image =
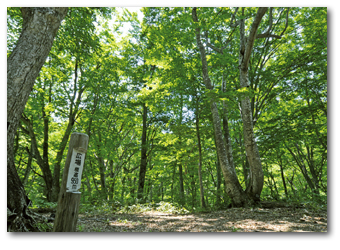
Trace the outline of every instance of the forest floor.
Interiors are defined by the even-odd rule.
[[[205,213],[198,213],[182,215],[154,211],[150,211],[141,213],[125,213],[85,214],[79,214],[77,229],[78,232],[327,232],[327,210],[322,210],[316,211],[305,208],[292,208],[281,207],[277,208],[232,208],[220,211]]]

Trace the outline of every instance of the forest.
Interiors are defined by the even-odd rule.
[[[7,11],[7,231],[51,231],[61,185],[70,136],[73,132],[87,133],[89,140],[81,181],[81,200],[78,225],[78,231],[146,231],[213,231],[248,232],[243,223],[226,226],[194,227],[177,230],[157,225],[148,228],[138,214],[160,216],[157,212],[180,217],[188,224],[192,215],[206,223],[212,215],[226,218],[231,215],[260,216],[259,221],[269,219],[277,212],[283,217],[294,212],[297,217],[288,223],[313,223],[319,227],[302,231],[327,232],[327,8],[319,7],[158,7],[126,8],[117,7],[27,8],[9,7]],[[89,220],[95,218],[112,229],[104,229],[102,225],[90,227]],[[39,213],[52,220],[38,223],[35,217]]]

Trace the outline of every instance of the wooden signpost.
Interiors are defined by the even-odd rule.
[[[69,147],[64,169],[60,193],[59,193],[57,210],[53,230],[53,232],[75,232],[78,216],[81,193],[79,191],[81,184],[81,177],[88,145],[88,141],[89,139],[88,135],[80,133],[72,133],[71,138],[69,143]]]

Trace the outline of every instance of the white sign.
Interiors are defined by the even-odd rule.
[[[73,153],[72,153],[70,165],[67,180],[66,188],[66,192],[78,193],[81,186],[81,179],[85,158],[85,153],[77,150],[73,148]]]

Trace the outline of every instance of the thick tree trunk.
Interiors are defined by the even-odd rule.
[[[217,106],[214,100],[211,100],[210,104],[213,120],[214,129],[216,142],[216,146],[220,163],[221,169],[224,177],[226,181],[226,192],[231,199],[234,206],[245,206],[247,202],[247,198],[245,193],[242,188],[239,182],[234,168],[229,163],[227,151],[225,142],[223,136],[221,125],[221,120],[219,115]],[[204,83],[207,89],[213,89],[209,76],[208,71],[208,67],[205,50],[201,41],[200,34],[200,28],[196,28],[196,37],[197,45],[199,49],[201,57],[203,77]],[[194,22],[198,22],[196,8],[193,8],[192,14]]]
[[[145,102],[143,105],[143,126],[142,133],[141,152],[141,160],[139,176],[138,187],[138,194],[137,198],[139,199],[143,199],[143,192],[147,167],[147,108]]]
[[[39,231],[36,226],[34,226],[35,222],[33,218],[29,213],[29,209],[28,208],[30,201],[27,196],[25,192],[24,188],[20,180],[14,165],[14,158],[13,161],[7,163],[7,231],[10,232],[15,231],[13,232],[18,232]]]
[[[8,231],[28,231],[34,228],[31,221],[28,217],[27,208],[27,197],[14,165],[14,157],[13,146],[15,134],[18,127],[21,116],[35,81],[42,67],[51,48],[62,19],[66,16],[68,8],[64,8],[45,7],[43,8],[22,8],[23,24],[21,35],[13,51],[7,60],[7,207],[9,212],[13,213],[8,221]]]
[[[248,161],[250,166],[250,182],[248,187],[246,191],[249,197],[255,202],[259,202],[263,186],[264,180],[263,172],[258,148],[255,139],[253,128],[253,124],[252,111],[249,96],[244,96],[241,100],[242,117],[243,125],[244,139],[244,143]],[[256,36],[257,30],[261,21],[263,16],[267,10],[267,8],[259,8],[251,27],[250,34],[246,40],[245,33],[245,23],[244,19],[241,19],[240,26],[240,47],[239,60],[240,84],[241,88],[249,88],[248,69],[249,62],[254,43]],[[244,14],[244,9],[242,9],[242,14]]]
[[[217,107],[215,102],[211,102],[211,110],[213,117],[214,128],[216,141],[216,145],[219,159],[221,168],[225,181],[225,187],[227,195],[231,198],[233,205],[237,207],[241,206],[245,206],[247,202],[247,198],[245,193],[242,188],[237,177],[235,169],[230,166],[227,155],[227,152],[223,138],[223,136]]]

